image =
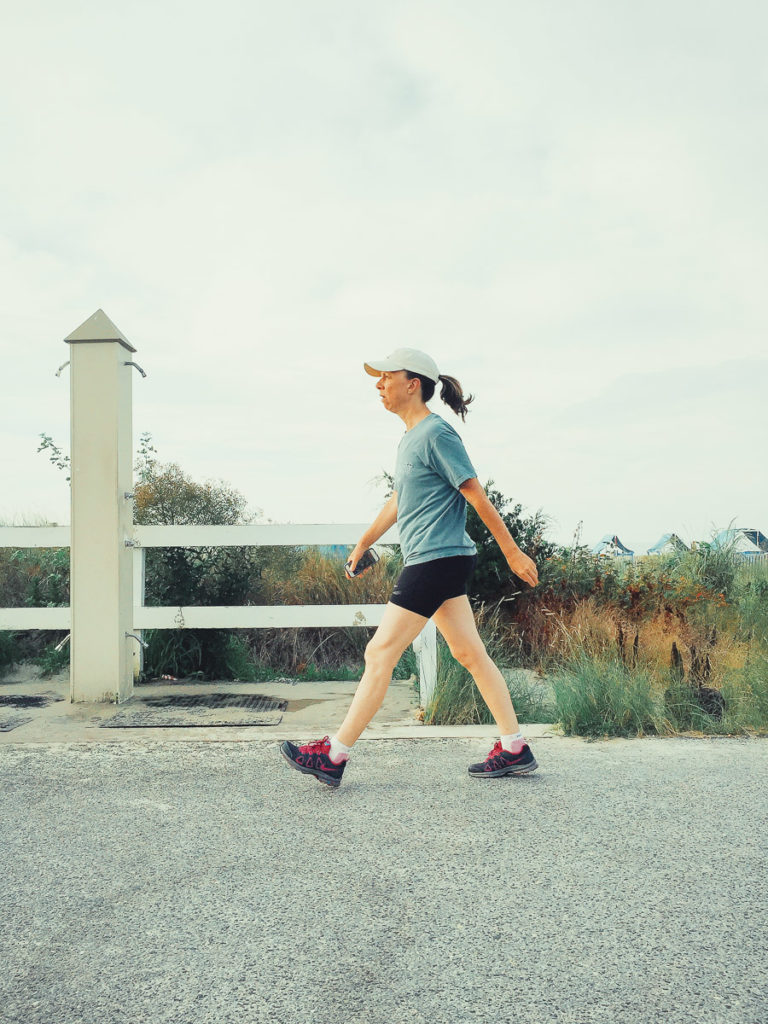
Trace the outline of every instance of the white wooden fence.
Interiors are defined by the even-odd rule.
[[[220,629],[330,627],[376,627],[381,622],[386,604],[364,604],[263,606],[186,606],[148,607],[144,605],[146,549],[152,547],[290,546],[355,544],[369,524],[256,524],[231,526],[199,525],[135,526],[129,544],[133,549],[133,631],[140,640],[143,629],[215,628]],[[38,629],[71,629],[70,607],[38,608],[0,608],[0,629],[11,630]],[[70,527],[0,527],[0,548],[70,547]],[[426,707],[433,694],[436,680],[436,629],[431,619],[413,645],[418,660],[421,704]],[[381,538],[381,544],[396,544],[399,540],[396,525]],[[140,668],[142,648],[137,643],[134,657],[135,670]],[[355,588],[355,581],[349,581],[350,588]]]
[[[71,527],[0,527],[0,547],[70,547],[70,606],[66,608],[0,608],[0,629],[66,629],[70,631],[70,701],[120,703],[131,698],[141,659],[141,630],[156,628],[376,627],[382,619],[385,605],[292,606],[280,607],[243,606],[154,608],[144,606],[144,554],[147,547],[356,544],[367,525],[136,526],[133,522],[132,382],[134,369],[148,376],[132,357],[137,350],[102,310],[98,310],[65,338],[70,357],[57,372],[70,365]],[[434,690],[436,670],[436,631],[431,620],[414,643],[419,662],[421,699],[426,707]],[[398,542],[394,527],[381,541]]]

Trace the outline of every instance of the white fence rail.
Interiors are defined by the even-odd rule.
[[[71,612],[69,607],[26,607],[24,608],[0,608],[0,629],[7,630],[43,629],[48,630],[71,629]],[[0,548],[64,548],[70,545],[70,526],[45,526],[43,527],[0,527]]]
[[[71,531],[69,526],[43,526],[39,527],[5,526],[0,526],[0,548],[64,548],[70,546]]]
[[[151,547],[287,546],[355,544],[369,524],[276,524],[258,525],[248,524],[235,526],[174,525],[170,526],[136,526],[134,530],[134,626],[138,629],[163,628],[271,628],[377,626],[383,617],[385,605],[353,604],[327,605],[154,607],[144,607],[144,551]],[[398,530],[394,527],[379,540],[383,544],[399,543]],[[355,587],[354,581],[349,581],[349,587]]]

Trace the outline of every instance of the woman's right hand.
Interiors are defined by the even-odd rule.
[[[366,547],[359,543],[358,542],[347,560],[351,563],[350,568],[353,573],[357,564],[357,563],[367,549]],[[367,568],[360,575],[364,575],[371,567]],[[353,577],[348,576],[345,570],[345,575],[347,579],[351,579]]]
[[[506,556],[510,568],[519,578],[533,587],[538,584],[538,574],[536,564],[532,559],[519,549]]]

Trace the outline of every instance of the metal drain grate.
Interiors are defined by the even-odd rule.
[[[41,708],[53,702],[62,701],[63,697],[53,692],[39,694],[0,694],[0,708],[14,709],[15,710]],[[0,732],[9,732],[18,727],[32,721],[33,717],[23,714],[15,714],[11,711],[4,712],[0,716]]]
[[[135,704],[120,710],[110,718],[100,723],[101,728],[216,727],[270,726],[279,724],[288,702],[258,694],[209,693],[205,694],[172,694],[145,697]]]
[[[12,714],[0,716],[0,732],[9,732],[18,727],[33,720],[30,717],[21,715],[14,715]]]
[[[65,699],[57,694],[38,694],[34,695],[12,694],[4,694],[0,696],[0,706],[11,707],[18,709],[25,708],[36,708],[43,707],[52,702]]]
[[[231,694],[223,693],[189,694],[174,693],[166,695],[141,697],[142,703],[152,707],[172,708],[187,707],[193,708],[197,707],[217,709],[222,708],[245,708],[258,711],[286,710],[287,701],[273,698],[258,694]]]

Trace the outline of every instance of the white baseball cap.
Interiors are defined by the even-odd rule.
[[[422,375],[437,384],[440,375],[435,361],[427,354],[419,350],[408,348],[399,348],[385,358],[364,363],[364,367],[367,373],[373,376],[377,376],[386,371],[394,371],[405,370]]]

